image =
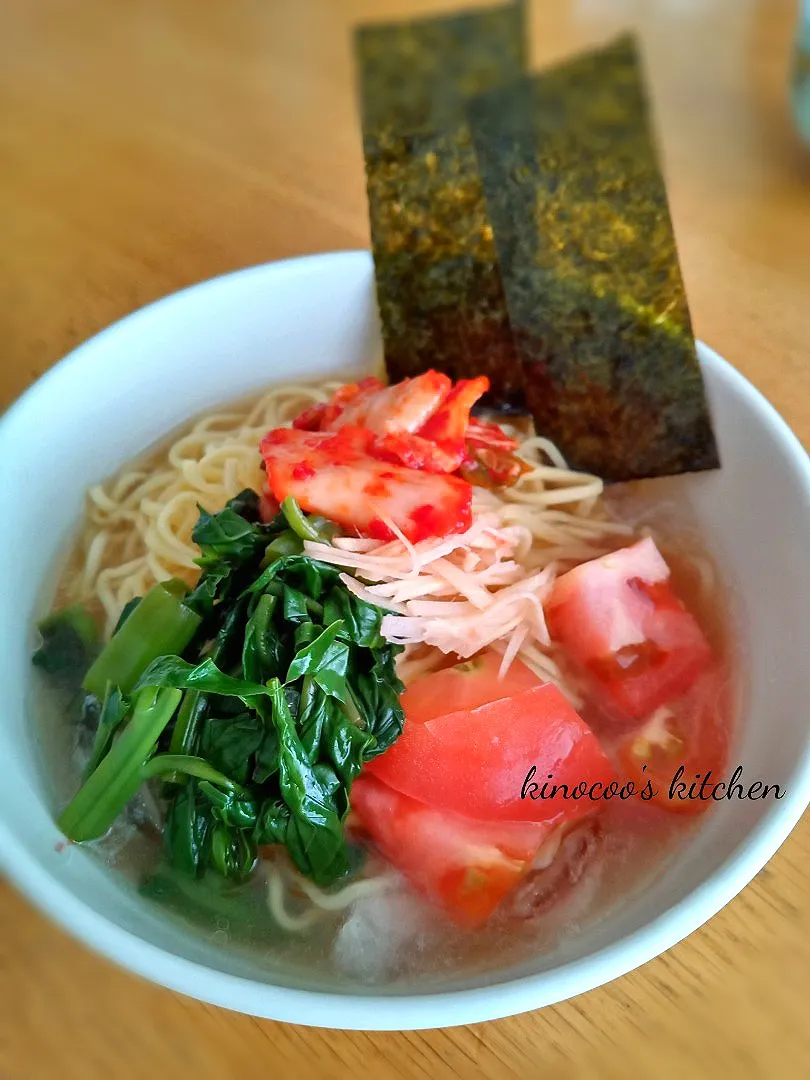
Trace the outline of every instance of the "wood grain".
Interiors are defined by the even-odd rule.
[[[355,19],[437,10],[438,4],[405,0],[232,0],[226,5],[204,0],[8,0],[0,9],[0,394],[5,405],[76,343],[133,309],[173,289],[240,266],[302,253],[367,245],[367,220],[347,29]],[[440,1078],[452,1076],[590,1078],[804,1077],[810,1055],[806,1002],[810,992],[810,824],[805,818],[766,870],[709,925],[640,971],[577,1000],[524,1017],[463,1029],[416,1034],[333,1033],[262,1022],[209,1008],[148,985],[101,961],[56,930],[6,887],[0,886],[0,1071],[1,1080],[258,1077],[306,1075]],[[641,34],[654,98],[679,245],[697,332],[755,382],[810,446],[810,168],[790,127],[785,89],[796,3],[766,0],[539,0],[531,8],[534,60],[546,63],[631,26]]]

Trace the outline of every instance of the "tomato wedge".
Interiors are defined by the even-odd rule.
[[[354,782],[351,793],[351,804],[354,818],[382,855],[406,876],[416,889],[444,909],[460,926],[475,927],[485,921],[525,874],[538,850],[555,829],[555,825],[526,822],[497,822],[477,821],[426,805],[390,788],[364,771]]]
[[[499,677],[502,656],[493,649],[488,649],[470,659],[451,667],[417,678],[409,683],[400,700],[409,722],[423,723],[447,713],[474,709],[481,705],[542,685],[542,680],[520,660],[515,659],[503,677]]]
[[[640,790],[649,779],[654,789],[653,801],[662,808],[675,813],[695,814],[703,812],[713,804],[711,792],[713,783],[725,779],[722,774],[727,762],[730,735],[731,683],[729,672],[724,666],[714,665],[701,675],[687,693],[670,705],[657,709],[649,719],[619,746],[618,761],[628,777],[636,782]],[[704,777],[708,779],[703,798],[699,794],[700,782]],[[694,782],[692,797],[688,797],[689,789]]]
[[[573,798],[569,793],[584,784],[587,790],[595,783],[607,784],[617,776],[594,734],[554,685],[538,683],[529,689],[469,708],[463,708],[419,722],[410,718],[413,702],[409,705],[405,694],[406,720],[402,735],[391,748],[368,764],[366,770],[395,789],[439,809],[453,811],[479,819],[546,822],[573,820],[593,811],[595,805],[584,793]],[[446,671],[424,679],[447,683]],[[532,768],[534,788],[523,786]],[[541,784],[550,777],[544,798]]]
[[[675,594],[669,580],[669,569],[652,539],[646,538],[636,544],[574,568],[557,579],[546,609],[550,634],[579,666],[596,682],[605,699],[622,717],[639,719],[650,714],[654,709],[683,694],[712,659],[711,648],[697,621]]]

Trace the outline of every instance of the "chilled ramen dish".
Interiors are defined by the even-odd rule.
[[[88,844],[153,902],[243,950],[260,942],[283,959],[376,983],[436,975],[458,966],[474,971],[556,945],[643,885],[692,831],[725,773],[733,726],[733,658],[723,586],[709,554],[687,530],[656,527],[655,500],[635,500],[631,517],[596,477],[569,469],[557,448],[525,420],[507,422],[470,414],[489,384],[484,377],[457,381],[432,371],[390,386],[374,376],[350,383],[288,384],[208,412],[89,492],[85,519],[59,582],[34,660],[52,683],[44,722],[60,731],[54,764],[65,800],[57,822],[69,841]]]

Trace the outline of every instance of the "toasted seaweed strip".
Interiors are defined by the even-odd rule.
[[[355,34],[355,53],[358,69],[363,135],[385,129],[401,134],[419,130],[435,132],[464,120],[464,105],[468,98],[503,83],[525,67],[524,0],[505,5],[416,20],[359,26]]]
[[[523,372],[526,396],[537,430],[555,440],[573,465],[614,481],[710,469],[720,465],[696,351],[664,185],[651,132],[642,74],[633,38],[624,37],[609,46],[532,78],[526,77],[477,97],[468,105],[473,141],[495,239],[511,325]]]
[[[456,378],[488,373],[493,385],[490,403],[505,405],[522,402],[521,376],[513,342],[486,205],[465,115],[467,95],[512,79],[524,69],[523,2],[507,6],[395,26],[363,28],[357,35],[367,183],[377,289],[388,375],[394,381],[435,367]]]
[[[486,373],[491,381],[490,403],[517,406],[523,402],[522,377],[512,337],[493,239],[467,127],[460,125],[450,132],[380,137],[375,154],[367,155],[368,189],[377,290],[388,375],[394,382],[434,367],[457,379]]]

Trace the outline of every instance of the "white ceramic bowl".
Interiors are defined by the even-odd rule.
[[[385,1029],[432,1027],[480,1021],[548,1005],[592,988],[643,964],[703,924],[747,884],[783,842],[810,800],[810,663],[810,576],[806,569],[810,534],[810,465],[802,447],[773,409],[743,377],[704,345],[699,347],[723,462],[722,471],[665,482],[667,492],[690,503],[732,587],[750,673],[735,756],[748,778],[781,784],[784,798],[719,804],[698,834],[653,885],[555,954],[534,957],[482,979],[455,978],[440,992],[381,993],[274,974],[266,961],[239,956],[168,921],[80,848],[61,851],[30,715],[32,625],[42,602],[42,586],[81,513],[84,491],[186,418],[276,380],[315,378],[360,370],[380,353],[371,259],[365,251],[312,257],[245,270],[175,294],[123,320],[79,348],[31,388],[0,421],[0,503],[5,509],[0,545],[3,585],[0,595],[0,759],[6,763],[0,788],[0,851],[6,873],[37,905],[88,945],[135,972],[193,997],[258,1016],[321,1026]]]

